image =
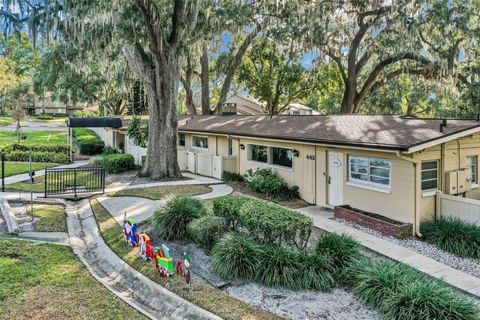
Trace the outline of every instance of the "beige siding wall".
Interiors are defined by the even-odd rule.
[[[440,145],[429,148],[415,154],[414,157],[421,165],[421,161],[430,160],[439,160],[439,188],[443,193],[445,190],[445,172],[466,168],[467,164],[467,156],[472,156],[476,155],[480,159],[480,133],[448,142],[444,144],[444,155],[442,158],[442,146]],[[421,220],[428,220],[433,218],[435,213],[435,196],[431,193],[423,193],[420,197],[420,214]],[[480,199],[480,188],[474,185],[472,191],[466,192],[466,197],[476,199]]]
[[[328,149],[327,154],[329,150],[343,153],[344,172],[343,195],[344,203],[356,208],[383,215],[392,219],[404,222],[413,223],[414,218],[415,198],[415,192],[414,167],[413,163],[399,158],[393,153],[380,152],[349,149],[338,149]],[[387,159],[391,161],[391,184],[390,191],[385,191],[371,190],[362,186],[359,186],[349,181],[348,158],[349,155],[354,155]],[[327,189],[327,200],[328,198],[328,187]],[[326,156],[325,161],[327,164]]]

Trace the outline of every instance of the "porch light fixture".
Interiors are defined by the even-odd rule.
[[[295,157],[299,157],[299,151],[297,150],[293,150],[293,154]]]
[[[245,145],[244,144],[240,144],[240,148],[241,150],[245,150]]]

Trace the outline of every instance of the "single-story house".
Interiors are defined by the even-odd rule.
[[[263,107],[263,103],[251,96],[233,95],[227,99],[225,104],[223,108],[224,113],[230,113],[238,115],[261,115],[265,114]],[[318,115],[322,114],[322,113],[309,107],[299,103],[290,103],[286,110],[281,114],[292,115]]]
[[[471,120],[422,119],[406,116],[382,115],[345,115],[300,117],[296,116],[250,116],[224,115],[220,116],[184,116],[179,118],[178,131],[179,164],[181,169],[219,178],[224,170],[243,173],[249,169],[262,168],[271,168],[289,184],[298,186],[301,198],[310,203],[325,206],[349,205],[355,208],[379,214],[398,221],[412,224],[417,231],[422,220],[432,219],[435,215],[436,191],[480,200],[478,169],[480,152],[480,121]],[[138,151],[126,137],[125,142],[125,151],[133,154]]]

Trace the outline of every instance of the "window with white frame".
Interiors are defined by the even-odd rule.
[[[426,161],[422,161],[421,166],[421,187],[422,191],[435,190],[438,188],[438,160],[430,160]]]
[[[248,160],[260,162],[270,165],[279,166],[287,168],[293,168],[293,150],[289,148],[285,148],[269,146],[257,145],[250,144],[248,147]]]
[[[208,149],[208,138],[206,137],[197,136],[193,136],[192,139],[192,143],[193,147],[205,149]]]
[[[386,159],[358,156],[349,155],[349,181],[355,183],[386,189],[390,189],[391,183],[391,161]]]
[[[185,146],[185,134],[181,133],[179,135],[179,146]]]
[[[478,184],[478,156],[468,156],[467,159],[467,168],[471,170],[471,180],[472,184]]]

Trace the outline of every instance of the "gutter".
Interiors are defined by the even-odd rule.
[[[414,170],[414,212],[413,221],[414,235],[421,238],[423,236],[420,231],[420,213],[419,215],[420,207],[420,188],[418,188],[418,177],[419,179],[418,170],[418,161],[412,158],[405,156],[398,151],[397,150],[396,156],[401,159],[409,162],[413,164]]]

